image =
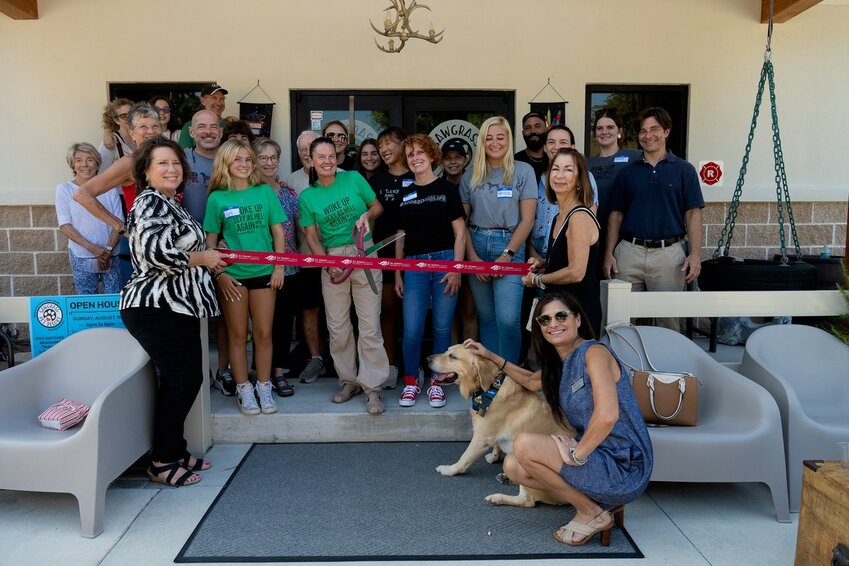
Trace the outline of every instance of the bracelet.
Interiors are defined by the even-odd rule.
[[[508,361],[505,357],[503,363],[499,369],[499,372],[503,372],[508,362]]]
[[[216,280],[222,275],[226,272],[222,271],[213,275],[213,279]]]
[[[534,275],[533,280],[534,286],[542,290],[545,290],[546,288],[545,284],[541,281],[542,274],[539,274],[539,273]]]
[[[574,446],[569,449],[569,456],[573,463],[577,466],[582,466],[586,464],[588,460],[589,455],[583,459],[579,459],[576,455]]]

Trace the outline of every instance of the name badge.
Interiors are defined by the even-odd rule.
[[[584,378],[580,378],[572,383],[571,388],[572,393],[574,393],[580,389],[584,386]]]
[[[240,210],[238,206],[228,206],[223,209],[223,214],[225,218],[231,218],[240,215]]]
[[[402,179],[402,188],[406,188],[413,184],[415,180],[411,179]]]
[[[409,201],[417,198],[417,191],[413,191],[402,198],[403,202],[407,202]]]
[[[512,196],[513,192],[512,187],[502,187],[497,190],[497,198],[512,198]]]
[[[629,157],[627,156],[618,156],[614,158],[614,163],[625,163],[629,162]]]

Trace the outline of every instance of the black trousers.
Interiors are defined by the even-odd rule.
[[[203,382],[202,365],[202,347],[200,339],[200,319],[161,308],[138,307],[121,310],[121,317],[127,329],[146,351],[159,371],[159,375],[154,424],[152,460],[168,463],[178,460],[185,454],[187,443],[183,437],[185,420]]]
[[[292,370],[290,353],[293,327],[296,311],[300,309],[299,299],[302,295],[304,281],[301,272],[285,277],[284,287],[277,292],[273,319],[272,338],[273,347],[272,368],[288,368]]]

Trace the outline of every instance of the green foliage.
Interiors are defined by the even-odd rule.
[[[849,345],[849,312],[847,312],[836,318],[834,322],[830,325],[830,332],[845,344]],[[841,294],[847,306],[847,311],[849,311],[849,270],[844,262],[843,267],[843,282],[837,285],[837,289]]]

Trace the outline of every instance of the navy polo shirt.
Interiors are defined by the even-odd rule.
[[[648,240],[659,240],[686,235],[685,211],[704,207],[704,202],[697,174],[693,165],[667,151],[667,155],[654,166],[641,158],[624,167],[617,175],[609,199],[609,209],[624,213],[619,235],[626,240],[633,237]]]

